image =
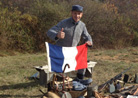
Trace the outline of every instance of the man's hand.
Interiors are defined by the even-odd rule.
[[[64,28],[63,27],[59,33],[58,31],[57,37],[60,39],[64,39],[65,35],[65,32],[63,32]]]
[[[90,41],[88,41],[86,42],[88,46],[92,47],[92,42]]]

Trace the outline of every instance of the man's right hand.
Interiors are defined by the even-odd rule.
[[[63,32],[64,28],[63,27],[59,33],[58,31],[57,37],[60,39],[64,39],[65,35],[65,32]]]

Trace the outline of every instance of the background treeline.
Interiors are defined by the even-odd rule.
[[[45,47],[44,42],[46,41],[54,43],[46,36],[46,32],[53,26],[57,24],[62,19],[70,17],[70,12],[72,5],[77,4],[81,4],[84,8],[84,14],[82,20],[86,25],[88,30],[91,35],[93,39],[94,44],[94,48],[118,48],[134,46],[138,46],[138,0],[83,0],[0,0],[0,50],[7,50],[26,51],[28,52],[45,51]]]

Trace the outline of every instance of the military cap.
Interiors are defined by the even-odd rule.
[[[73,5],[72,7],[72,11],[78,11],[82,12],[83,11],[83,7],[79,5]]]

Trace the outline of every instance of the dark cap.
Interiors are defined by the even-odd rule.
[[[73,5],[72,7],[72,11],[78,11],[82,12],[83,11],[83,7],[79,5]]]

